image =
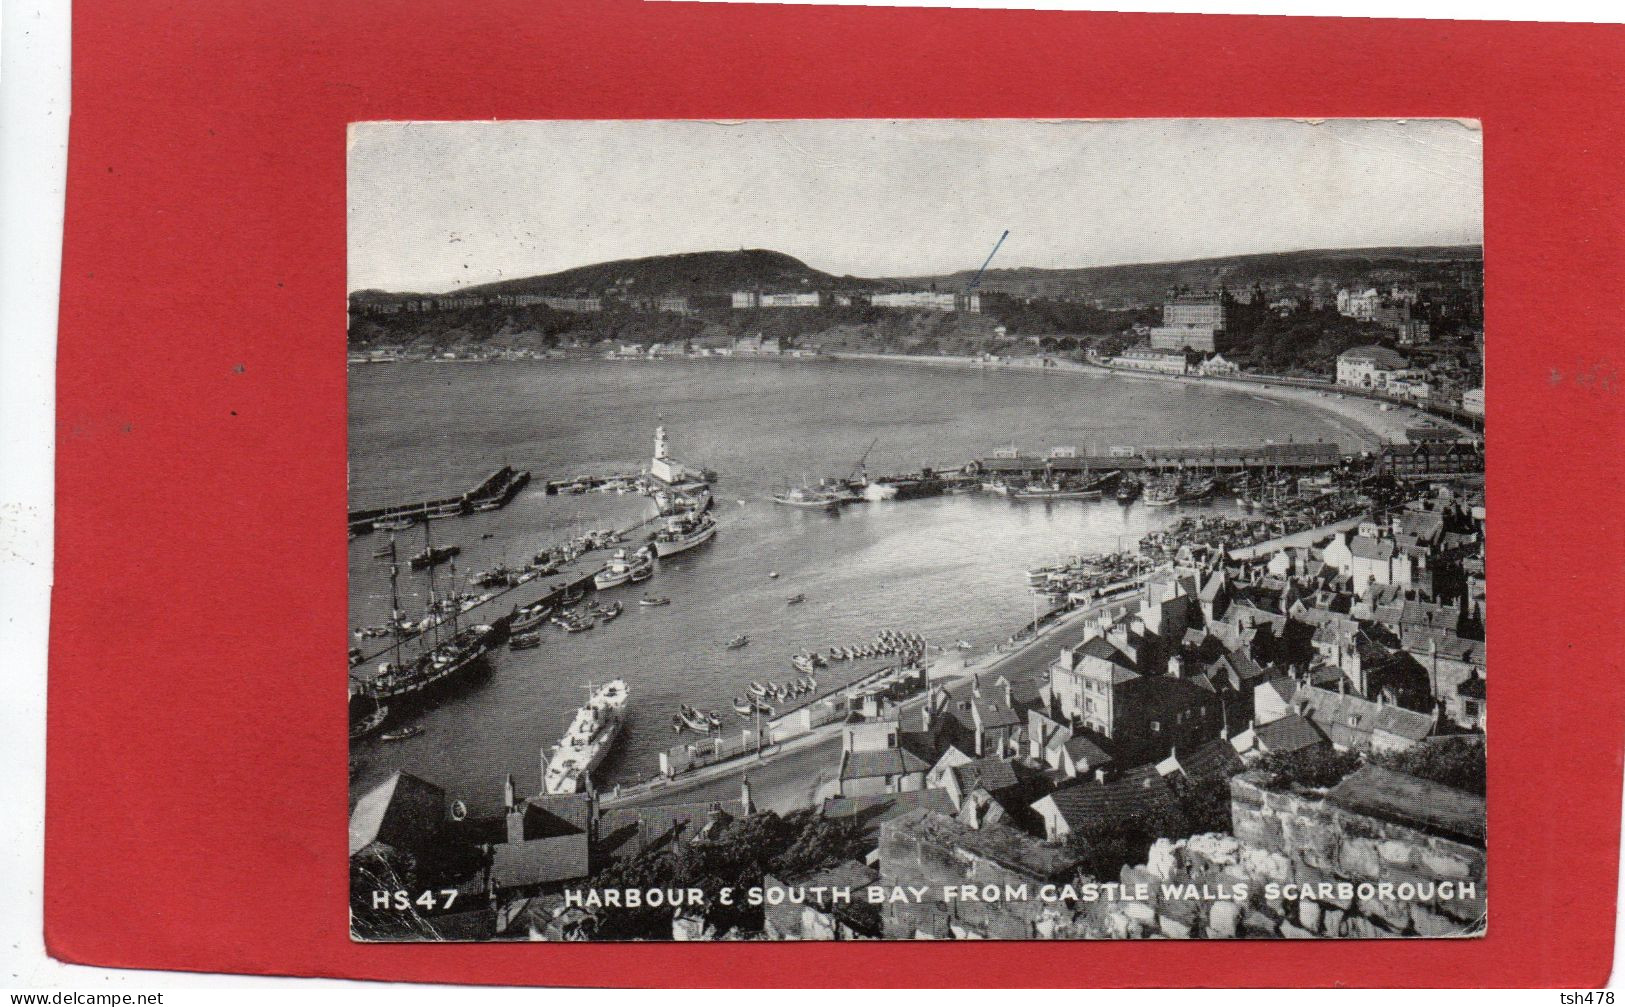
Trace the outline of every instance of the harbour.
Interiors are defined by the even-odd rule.
[[[715,468],[715,540],[658,564],[649,582],[602,592],[626,603],[624,615],[593,633],[570,634],[544,625],[534,648],[493,650],[489,677],[420,715],[426,732],[384,747],[376,738],[357,743],[357,784],[401,767],[457,782],[461,792],[498,803],[495,767],[538,766],[541,753],[560,738],[587,685],[625,676],[633,690],[625,735],[596,773],[605,788],[649,779],[674,741],[669,718],[684,704],[722,714],[735,733],[747,725],[730,708],[751,681],[792,678],[791,655],[870,638],[883,627],[908,627],[939,649],[969,642],[971,658],[1007,644],[1013,632],[1039,618],[1023,572],[1075,553],[1108,553],[1192,514],[1246,516],[1232,498],[1160,510],[1108,500],[1016,501],[977,491],[986,463],[1016,430],[1036,454],[1012,461],[1041,476],[1045,443],[1093,442],[1101,448],[1158,433],[1167,444],[1187,419],[1155,411],[1139,385],[1126,385],[1114,400],[1045,413],[1042,394],[1028,418],[1010,413],[1008,400],[1057,386],[1036,375],[942,372],[940,380],[986,402],[1001,421],[946,434],[928,419],[899,428],[883,408],[901,388],[884,369],[858,363],[824,363],[814,368],[763,361],[719,369],[678,363],[663,383],[601,363],[497,364],[474,371],[402,364],[369,369],[352,379],[360,406],[417,381],[454,389],[418,422],[442,431],[404,473],[362,435],[352,449],[352,470],[360,493],[404,497],[479,463],[455,447],[515,436],[513,416],[495,438],[477,436],[456,401],[496,395],[499,415],[523,399],[533,443],[499,448],[529,468],[577,481],[584,472],[620,479],[648,467],[653,426],[663,415],[676,440],[674,455]],[[520,570],[533,555],[595,529],[613,529],[622,541],[584,552],[548,575],[495,591],[459,616],[495,625],[533,604],[555,605],[574,588],[596,599],[590,582],[618,548],[637,549],[659,519],[653,499],[636,492],[559,492],[538,479],[499,511],[479,512],[435,527],[435,542],[461,546],[454,565],[461,579],[501,565]],[[790,450],[778,423],[756,422],[748,410],[729,424],[703,402],[721,392],[808,410],[823,381],[860,392],[856,413]],[[834,511],[777,507],[770,500],[791,470],[839,480],[874,441],[865,463],[877,483],[910,480],[906,503],[854,501]],[[1232,414],[1236,431],[1313,444],[1337,431],[1308,410],[1269,407],[1245,396],[1196,395],[1190,405],[1220,419]],[[353,625],[385,623],[388,608],[373,534],[351,544]],[[540,444],[565,414],[597,399],[595,385],[626,382],[640,409],[598,413],[589,429]],[[885,661],[845,662],[819,672],[819,696],[881,670]],[[427,577],[403,571],[408,610],[426,604]],[[362,433],[402,418],[371,415],[356,424]],[[360,641],[374,665],[388,642]],[[744,631],[750,646],[730,651],[725,642]],[[666,605],[635,605],[644,593],[668,600]],[[397,534],[417,547],[422,529]],[[961,603],[968,593],[979,600],[972,613]],[[1083,438],[1078,422],[1102,432]],[[565,397],[566,383],[587,388]]]

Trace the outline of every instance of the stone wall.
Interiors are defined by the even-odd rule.
[[[1123,885],[1143,884],[1152,896],[1146,901],[1117,900],[1107,910],[1106,925],[1113,937],[1298,938],[1343,937],[1356,938],[1473,936],[1484,932],[1486,907],[1485,850],[1335,806],[1320,795],[1269,791],[1248,774],[1231,780],[1233,836],[1212,834],[1173,841],[1161,839],[1151,848],[1146,865],[1122,870]]]

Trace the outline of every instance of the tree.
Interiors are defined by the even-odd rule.
[[[1433,740],[1400,752],[1379,756],[1375,761],[1386,768],[1482,796],[1487,792],[1486,751],[1480,738],[1452,737]]]
[[[1318,789],[1333,786],[1362,764],[1360,756],[1353,752],[1342,752],[1325,745],[1318,745],[1290,753],[1268,753],[1257,766],[1268,774],[1266,789],[1282,789],[1298,786]]]

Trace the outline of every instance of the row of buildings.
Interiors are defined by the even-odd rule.
[[[848,858],[768,883],[807,888],[920,887],[926,897],[877,905],[816,899],[766,908],[762,934],[772,939],[1332,936],[1461,935],[1483,925],[1484,809],[1482,797],[1390,768],[1385,760],[1447,741],[1481,744],[1486,717],[1484,509],[1478,492],[1443,486],[1328,538],[1236,561],[1221,549],[1196,551],[1147,578],[1143,594],[1088,614],[1079,643],[1061,648],[1045,667],[927,680],[915,698],[894,702],[872,694],[838,723],[841,743],[812,799],[821,817],[851,824],[856,838]],[[359,800],[351,819],[350,853],[362,865],[388,862],[379,846],[401,850],[421,869],[455,846],[475,866],[447,882],[467,891],[467,911],[413,921],[439,937],[525,939],[592,938],[599,921],[580,895],[604,869],[646,851],[717,841],[733,822],[756,811],[747,776],[736,799],[605,809],[594,792],[519,798],[510,777],[497,815],[457,818],[450,794],[399,773]],[[1086,873],[1091,841],[1126,823],[1161,831],[1145,862],[1104,878]],[[1396,905],[1393,896],[1271,897],[1269,884],[1413,884],[1449,879],[1451,896]],[[1257,771],[1273,758],[1315,754],[1346,752],[1356,768],[1329,787],[1301,791]],[[1180,825],[1191,800],[1218,787],[1227,794],[1230,830],[1191,835]],[[1183,900],[1156,894],[1161,882],[1218,883],[1248,891],[1235,899]],[[702,907],[671,912],[672,938],[717,938]],[[951,894],[965,885],[1025,886],[1035,897],[968,901]],[[1106,899],[1038,898],[1037,891],[1106,882],[1119,886]]]
[[[881,293],[861,293],[809,291],[781,292],[739,291],[732,294],[731,305],[734,310],[746,310],[776,308],[814,308],[831,305],[845,307],[865,305],[882,308],[974,313],[981,313],[981,298],[979,293],[922,291]]]
[[[872,293],[812,291],[775,292],[752,290],[723,295],[599,296],[561,296],[537,294],[462,294],[394,296],[384,295],[353,295],[350,300],[350,313],[357,315],[385,315],[455,311],[494,306],[507,307],[545,306],[554,310],[575,313],[599,313],[611,307],[686,315],[694,315],[705,309],[751,309],[871,306],[880,308],[972,313],[981,313],[981,294],[971,292],[912,291]]]

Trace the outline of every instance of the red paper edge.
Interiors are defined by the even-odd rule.
[[[1620,809],[1621,599],[1619,316],[1625,281],[1617,253],[1625,178],[1621,28],[1610,26],[568,2],[168,3],[122,0],[75,8],[73,97],[58,366],[56,573],[51,633],[45,920],[50,954],[100,966],[500,984],[601,985],[1602,986],[1610,973]],[[343,706],[329,671],[345,647],[345,123],[364,119],[585,118],[1287,116],[1467,116],[1485,128],[1490,550],[1495,668],[1490,795],[1490,936],[1456,941],[1214,943],[368,946],[347,939]]]

